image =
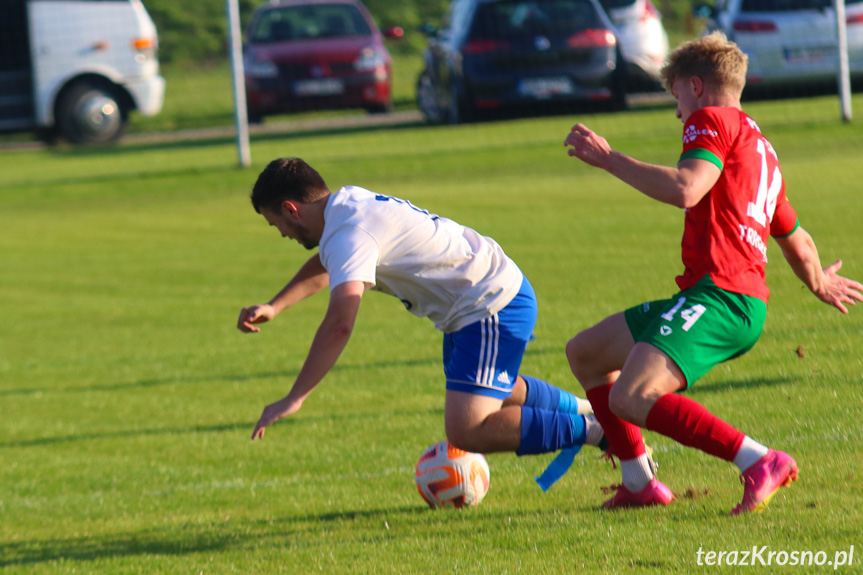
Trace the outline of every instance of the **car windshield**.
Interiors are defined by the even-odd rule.
[[[587,0],[537,0],[529,1],[510,1],[480,4],[472,27],[470,36],[474,38],[508,38],[513,36],[543,34],[547,35],[560,34],[570,34],[581,30],[605,27],[593,4]]]
[[[364,17],[355,6],[347,4],[316,4],[301,6],[289,6],[263,11],[256,20],[249,39],[253,43],[268,43],[354,36],[370,36],[372,32]]]

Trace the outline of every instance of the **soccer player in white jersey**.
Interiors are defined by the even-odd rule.
[[[295,240],[309,250],[320,248],[269,303],[243,308],[236,326],[246,333],[261,331],[258,325],[273,319],[277,314],[329,286],[329,305],[306,359],[288,395],[265,408],[253,432],[252,440],[262,438],[269,425],[298,411],[305,400],[334,365],[351,336],[362,297],[369,288],[397,297],[412,314],[430,318],[443,334],[443,362],[446,381],[445,426],[448,442],[463,450],[482,453],[513,451],[521,455],[543,453],[585,444],[604,446],[604,434],[585,401],[540,380],[519,374],[523,354],[537,318],[536,294],[522,272],[494,240],[445,218],[427,212],[406,201],[349,185],[332,194],[317,171],[299,158],[273,160],[259,176],[251,195],[252,207],[285,237]]]

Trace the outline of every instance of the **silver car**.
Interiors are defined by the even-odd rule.
[[[660,70],[669,52],[669,39],[661,21],[661,14],[650,0],[599,0],[616,27],[623,58],[626,64],[628,91],[659,88]]]
[[[749,56],[747,80],[748,91],[777,87],[813,87],[835,84],[839,65],[836,16],[832,0],[717,0],[715,8],[700,7],[696,13],[707,17],[705,34],[720,29]],[[853,79],[863,79],[863,0],[845,0],[849,64]]]

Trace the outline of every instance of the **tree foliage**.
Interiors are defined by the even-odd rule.
[[[158,29],[160,38],[160,59],[164,62],[201,62],[225,58],[227,51],[228,33],[227,9],[225,0],[186,0],[179,2],[175,0],[143,0]],[[421,49],[423,42],[417,29],[423,22],[438,22],[448,4],[448,0],[366,0],[365,4],[382,29],[391,26],[401,26],[407,35],[403,42],[395,43],[392,48],[397,51],[413,51]],[[267,0],[238,0],[241,16],[241,25],[244,32],[256,7]]]

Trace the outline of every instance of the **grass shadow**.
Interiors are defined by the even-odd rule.
[[[7,449],[28,448],[71,443],[152,436],[171,436],[193,434],[234,432],[241,431],[250,438],[257,419],[240,422],[208,425],[198,425],[176,428],[162,428],[130,429],[38,438],[0,443],[0,450]],[[344,421],[346,425],[362,420],[378,419],[390,417],[390,412],[383,411],[372,413],[361,413],[353,412],[341,414],[325,414],[317,416],[298,415],[279,422],[279,427],[298,426],[306,426],[323,422]],[[420,410],[400,410],[400,414],[412,414],[416,416],[431,415],[443,416],[444,411],[442,406]]]
[[[162,528],[102,536],[92,536],[46,539],[35,539],[0,543],[0,569],[11,568],[29,568],[54,562],[87,562],[137,556],[179,556],[217,553],[251,544],[259,545],[262,540],[271,539],[274,546],[285,546],[285,526],[312,523],[332,523],[359,520],[380,520],[383,525],[388,518],[416,516],[422,513],[429,513],[428,509],[420,504],[390,508],[334,512],[278,519],[274,521],[261,519],[250,522],[244,530],[231,523],[178,524],[169,528]],[[328,546],[329,542],[321,541],[318,546]]]
[[[183,376],[143,379],[126,383],[109,383],[53,389],[37,388],[21,388],[0,390],[0,397],[30,395],[37,393],[75,393],[108,392],[182,384],[211,384],[215,381],[222,381],[245,382],[283,377],[292,378],[298,374],[299,370],[261,372],[250,374],[211,374],[196,376]],[[439,363],[440,358],[428,358],[355,364],[343,364],[334,366],[331,372],[335,373],[359,370],[428,366]]]
[[[287,370],[240,374],[211,374],[196,376],[182,376],[142,379],[126,383],[108,383],[51,389],[29,387],[0,390],[0,397],[22,396],[40,393],[75,393],[108,392],[150,388],[181,384],[211,384],[215,381],[224,381],[245,382],[283,377],[292,378],[298,374],[299,370]],[[426,367],[440,364],[441,360],[439,356],[412,359],[374,362],[368,363],[345,363],[334,366],[331,372],[335,373],[376,369]],[[524,358],[553,354],[563,354],[563,350],[544,348],[528,348]],[[528,366],[526,373],[531,370]]]
[[[252,429],[254,424],[250,422],[238,422],[226,424],[193,426],[184,428],[163,428],[128,430],[122,430],[106,432],[38,438],[21,441],[15,441],[0,443],[0,449],[39,447],[49,445],[65,444],[79,442],[138,437],[145,436],[176,435],[202,433],[215,433],[229,431],[236,431],[240,429]]]
[[[33,566],[46,563],[72,561],[86,562],[116,557],[125,557],[157,555],[179,556],[221,551],[252,536],[237,534],[233,529],[220,532],[217,526],[206,525],[193,529],[182,529],[183,536],[163,530],[157,530],[120,534],[109,537],[97,537],[91,536],[42,540],[30,540],[0,543],[0,568]]]
[[[158,169],[148,170],[143,167],[138,171],[131,170],[123,173],[107,174],[98,174],[83,176],[60,176],[55,179],[50,176],[32,180],[15,181],[9,188],[25,188],[35,186],[62,186],[123,183],[133,179],[139,181],[169,178],[177,178],[192,177],[204,174],[210,174],[233,171],[235,168],[228,163],[223,166],[219,167],[209,166],[205,168],[197,167],[188,167],[172,169]],[[0,190],[7,186],[0,184]],[[190,145],[186,147],[197,147]],[[99,154],[104,155],[105,151]]]
[[[697,395],[700,393],[710,393],[720,391],[750,389],[765,387],[772,387],[790,383],[794,380],[789,377],[775,377],[773,378],[758,378],[729,381],[718,381],[703,385],[697,383],[690,389],[684,393],[691,395]]]
[[[430,511],[421,501],[415,505],[403,505],[399,507],[359,510],[349,510],[289,517],[275,520],[276,524],[296,524],[314,522],[329,523],[345,521],[366,520],[372,520],[377,519],[386,520],[395,516],[413,516]],[[269,524],[269,521],[261,521],[262,524]]]
[[[197,376],[184,376],[144,379],[126,383],[107,383],[84,386],[49,389],[39,388],[20,388],[4,390],[0,390],[0,397],[7,396],[19,396],[36,394],[72,393],[109,392],[148,388],[181,384],[196,384],[211,383],[219,380],[242,382],[297,375],[298,371],[286,372],[264,372],[253,374],[213,374]]]

